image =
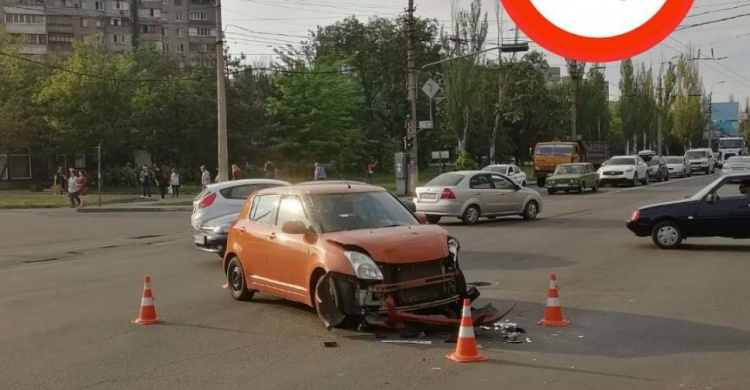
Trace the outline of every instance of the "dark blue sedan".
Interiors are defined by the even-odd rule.
[[[673,249],[679,247],[684,240],[690,237],[721,237],[739,239],[750,239],[750,174],[735,174],[725,176],[715,181],[691,197],[678,201],[642,207],[635,211],[626,226],[638,237],[646,237],[651,236],[654,243],[662,249]]]

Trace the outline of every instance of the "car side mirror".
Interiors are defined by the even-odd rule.
[[[295,220],[292,221],[288,221],[283,224],[282,228],[282,232],[286,234],[298,235],[301,234],[308,234],[308,229],[304,222]]]
[[[706,196],[706,201],[711,204],[715,204],[717,200],[717,196],[715,193],[711,193]]]
[[[415,215],[418,220],[419,220],[420,224],[427,224],[428,222],[427,217],[424,213],[420,212],[415,212]]]

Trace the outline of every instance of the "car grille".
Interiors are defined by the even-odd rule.
[[[621,171],[606,171],[608,172],[604,172],[603,175],[608,176],[613,176],[622,175],[625,173]]]
[[[444,275],[445,271],[443,264],[443,260],[435,260],[435,261],[416,263],[394,265],[388,264],[380,265],[384,276],[384,282],[388,284],[404,282],[411,280]],[[430,302],[452,297],[454,293],[455,288],[450,282],[397,290],[394,294],[395,304],[398,306],[404,306]]]

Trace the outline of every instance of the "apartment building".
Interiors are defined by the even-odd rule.
[[[153,44],[158,49],[172,54],[194,65],[212,65],[216,36],[215,9],[211,1],[207,0],[0,0],[0,20],[7,32],[21,37],[26,41],[21,53],[29,55],[53,55],[70,51],[74,41],[90,37],[99,40],[108,51],[116,52],[129,50],[138,45]]]

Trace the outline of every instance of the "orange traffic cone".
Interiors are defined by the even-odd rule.
[[[140,310],[139,318],[138,318],[132,322],[137,324],[144,325],[158,324],[157,323],[164,322],[157,317],[154,302],[154,298],[152,294],[150,283],[150,276],[145,276],[144,288]]]
[[[544,318],[537,324],[545,326],[565,326],[571,322],[563,318],[556,281],[556,274],[550,274],[550,282],[547,303]]]
[[[454,353],[446,355],[446,357],[457,362],[465,363],[468,362],[478,362],[487,360],[486,357],[479,355],[473,329],[471,313],[471,304],[469,299],[464,299],[462,318],[458,337],[456,350]]]

